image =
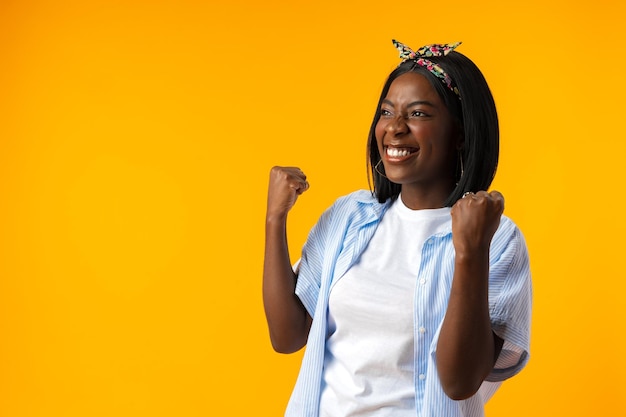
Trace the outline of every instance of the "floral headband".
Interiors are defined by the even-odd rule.
[[[400,53],[400,56],[403,60],[401,64],[409,60],[413,60],[416,64],[425,68],[435,76],[442,80],[443,83],[460,98],[460,94],[457,87],[449,75],[438,65],[425,58],[430,57],[438,57],[445,56],[462,43],[458,42],[451,44],[436,44],[426,45],[415,51],[412,50],[405,45],[395,40],[391,40]]]

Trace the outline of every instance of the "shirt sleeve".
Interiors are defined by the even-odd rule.
[[[502,351],[492,371],[486,380],[492,382],[502,381],[518,373],[526,364],[529,358],[532,296],[532,289],[528,251],[522,234],[512,221],[503,216],[500,227],[492,241],[490,257],[489,295],[490,313],[493,332],[504,340]]]
[[[297,279],[295,292],[302,302],[310,316],[314,317],[315,308],[317,304],[318,296],[320,291],[324,260],[324,244],[327,240],[330,232],[332,214],[334,205],[324,212],[316,224],[311,230],[303,247],[301,257],[294,267],[297,275]]]

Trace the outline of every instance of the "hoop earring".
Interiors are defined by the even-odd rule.
[[[460,150],[458,153],[460,166],[461,172],[459,179],[456,184],[458,185],[462,178],[464,174],[464,167],[463,160]]]
[[[379,167],[382,162],[382,158],[374,167],[374,170],[380,175],[385,178],[387,178],[385,174],[380,171]]]

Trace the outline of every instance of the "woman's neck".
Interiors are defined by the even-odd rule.
[[[431,187],[427,189],[412,185],[402,185],[401,190],[402,201],[407,207],[413,210],[443,208],[446,200],[454,188],[445,187]]]

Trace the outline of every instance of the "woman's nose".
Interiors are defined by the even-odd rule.
[[[405,117],[399,115],[390,120],[385,129],[388,133],[396,135],[408,132],[408,128]]]

